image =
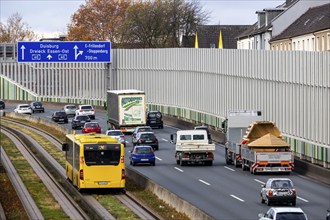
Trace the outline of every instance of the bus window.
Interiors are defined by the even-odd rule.
[[[115,145],[105,144],[86,144],[84,150],[84,156],[86,165],[90,166],[93,165],[118,165],[120,161],[120,145],[116,144]]]

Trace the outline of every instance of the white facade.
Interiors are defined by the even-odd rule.
[[[237,42],[237,49],[253,49],[254,42],[254,38],[252,37],[247,37],[249,38],[239,39]]]
[[[312,34],[306,34],[308,35],[304,35],[292,38],[292,50],[297,51],[315,51],[315,36]]]

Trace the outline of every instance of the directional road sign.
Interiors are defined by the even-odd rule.
[[[109,42],[96,41],[92,42],[85,42],[81,41],[75,42],[61,42],[63,41],[49,42],[42,41],[38,42],[18,42],[18,49],[17,56],[18,62],[104,62],[108,63],[111,62],[110,57],[110,53],[111,43]]]

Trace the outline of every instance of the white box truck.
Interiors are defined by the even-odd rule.
[[[183,166],[189,163],[202,163],[209,166],[212,166],[214,158],[215,144],[209,142],[208,136],[206,130],[180,130],[175,133],[170,135],[171,143],[175,144],[176,151],[175,156],[177,164]]]
[[[131,89],[132,90],[107,90],[107,109],[108,119],[107,121],[109,129],[119,129],[126,133],[134,131],[135,127],[140,126],[146,126],[146,103],[145,92],[143,91]]]

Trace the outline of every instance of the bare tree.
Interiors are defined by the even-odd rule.
[[[208,18],[207,12],[203,10],[198,1],[193,1],[187,2],[183,0],[157,0],[150,2],[140,2],[131,6],[127,11],[127,14],[124,27],[126,35],[126,43],[140,47],[181,47],[181,39],[182,35],[189,36],[194,35],[197,26],[203,24]]]
[[[22,16],[18,13],[15,13],[8,18],[6,24],[0,22],[0,42],[11,43],[15,43],[19,41],[30,41],[35,40],[37,39],[37,35],[31,30],[27,23],[23,22]]]

